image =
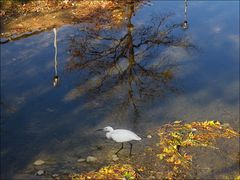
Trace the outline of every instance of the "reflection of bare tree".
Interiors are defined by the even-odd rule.
[[[136,112],[137,110],[137,102],[150,97],[161,96],[170,91],[176,91],[171,82],[173,78],[173,72],[175,65],[170,63],[167,56],[163,55],[159,56],[159,51],[164,49],[165,47],[174,46],[185,48],[191,47],[190,43],[182,37],[174,36],[174,31],[178,30],[181,24],[168,24],[167,22],[171,15],[162,16],[161,18],[153,18],[150,25],[135,29],[132,23],[132,18],[134,14],[135,4],[134,2],[129,2],[126,7],[126,27],[119,30],[109,29],[95,29],[90,27],[86,27],[81,30],[79,38],[73,37],[71,44],[71,53],[72,57],[68,63],[67,70],[80,70],[86,73],[92,74],[94,78],[88,79],[87,83],[80,85],[76,90],[69,93],[66,99],[71,99],[75,98],[84,92],[89,91],[97,93],[102,93],[111,92],[121,87],[121,93],[125,95],[122,104],[125,105],[131,104]]]

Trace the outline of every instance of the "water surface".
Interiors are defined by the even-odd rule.
[[[228,123],[238,131],[239,127],[239,1],[191,1],[186,4],[182,1],[153,1],[141,5],[128,4],[123,8],[124,20],[116,26],[108,24],[99,28],[95,23],[68,25],[57,29],[57,43],[58,47],[57,62],[57,75],[59,79],[59,85],[53,87],[53,79],[55,75],[54,46],[54,35],[53,31],[44,32],[30,37],[2,45],[1,50],[1,167],[3,178],[17,178],[37,159],[49,159],[55,162],[54,170],[76,161],[79,156],[90,155],[95,146],[104,142],[104,137],[94,131],[109,124],[115,128],[126,128],[134,130],[141,136],[147,135],[144,132],[153,127],[177,120],[192,121],[200,121],[212,119]],[[187,20],[189,28],[183,28],[183,22]]]

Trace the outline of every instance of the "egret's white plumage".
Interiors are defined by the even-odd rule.
[[[118,129],[114,130],[112,127],[108,126],[104,128],[103,131],[107,132],[106,135],[107,138],[110,139],[114,140],[115,142],[122,143],[122,147],[116,152],[116,154],[121,150],[123,149],[123,143],[125,142],[129,142],[134,140],[138,141],[142,139],[141,138],[133,132],[125,129]],[[132,145],[130,142],[131,147],[130,148],[130,154],[131,156]]]
[[[138,140],[138,141],[142,139],[134,133],[128,130],[122,129],[117,129],[115,130],[114,130],[111,132],[106,133],[106,135],[108,139],[112,139],[117,142],[126,142],[134,140]]]

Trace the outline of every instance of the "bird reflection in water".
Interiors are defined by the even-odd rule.
[[[131,105],[134,111],[138,112],[140,101],[145,102],[156,97],[163,96],[169,92],[176,92],[178,91],[173,82],[174,76],[174,72],[177,65],[169,60],[168,54],[164,52],[170,47],[184,48],[185,49],[194,47],[186,38],[177,36],[174,31],[181,30],[181,23],[171,24],[168,21],[172,15],[168,14],[164,16],[156,17],[151,19],[150,24],[136,27],[132,22],[132,18],[141,1],[129,1],[121,8],[124,10],[125,20],[120,28],[95,28],[91,26],[84,27],[79,31],[79,35],[71,39],[71,44],[70,49],[71,57],[67,65],[67,70],[72,71],[77,70],[89,75],[84,82],[80,83],[80,85],[71,92],[66,95],[68,100],[74,99],[87,92],[92,94],[95,100],[101,97],[107,101],[112,102],[118,98],[116,103],[125,108]]]

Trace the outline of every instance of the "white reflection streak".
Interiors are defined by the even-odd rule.
[[[57,64],[58,66],[57,59],[57,32],[56,28],[53,29],[54,33],[54,42],[55,54],[54,61],[55,73],[53,81],[53,86],[56,87],[58,85],[59,81],[59,79],[57,69]]]
[[[187,4],[187,0],[185,0],[185,6],[184,13],[186,22],[187,20],[187,9],[188,5]]]
[[[183,30],[184,29],[188,29],[188,25],[187,16],[187,11],[188,7],[187,0],[184,0],[184,21],[182,25]]]

